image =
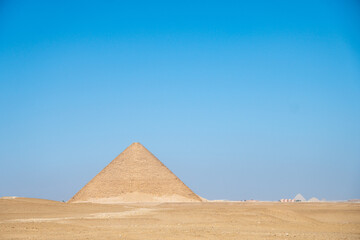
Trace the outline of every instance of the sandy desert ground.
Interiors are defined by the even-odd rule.
[[[115,205],[84,203],[72,204],[40,199],[17,198],[13,199],[0,199],[0,239],[139,239],[360,239],[360,204],[356,203],[282,203],[260,202],[227,202],[183,203],[121,204]]]

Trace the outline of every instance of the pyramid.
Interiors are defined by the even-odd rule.
[[[307,201],[310,202],[320,202],[320,200],[318,198],[314,197],[311,198]]]
[[[201,202],[201,199],[190,189],[174,174],[160,161],[140,143],[133,143],[120,154],[68,201],[71,203],[82,202],[105,203],[140,202]]]
[[[306,202],[306,200],[300,193],[296,195],[294,199],[296,203],[297,202]]]

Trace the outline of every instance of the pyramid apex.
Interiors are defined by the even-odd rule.
[[[139,142],[134,142],[129,146],[144,146]]]

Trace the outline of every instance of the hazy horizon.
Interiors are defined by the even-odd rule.
[[[242,200],[246,199],[273,200],[291,198],[300,193],[307,199],[314,197],[330,200],[360,199],[360,4],[356,1],[276,1],[271,3],[266,1],[238,2],[234,1],[178,2],[157,1],[124,3],[92,1],[62,1],[57,3],[45,1],[0,1],[0,196],[13,196],[68,200],[111,161],[133,142],[140,142],[197,194],[208,199]]]

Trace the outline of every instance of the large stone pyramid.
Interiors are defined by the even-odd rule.
[[[78,202],[111,203],[132,202],[199,202],[202,200],[191,190],[161,162],[140,143],[133,143],[119,155],[68,201],[73,203]]]

